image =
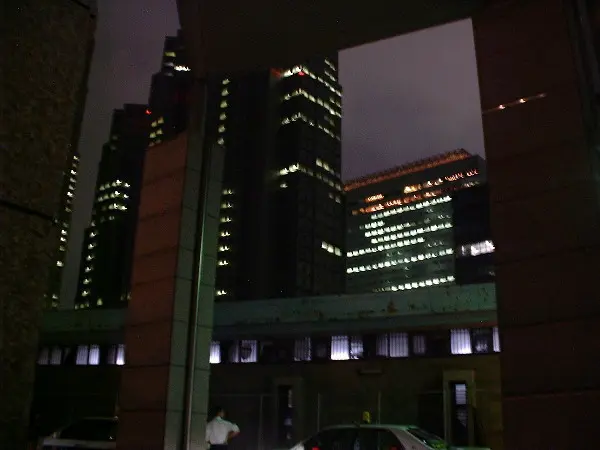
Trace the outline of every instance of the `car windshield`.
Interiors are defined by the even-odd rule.
[[[441,438],[433,434],[422,429],[417,427],[408,428],[408,432],[413,436],[431,448],[436,449],[443,450],[448,449],[447,443]]]

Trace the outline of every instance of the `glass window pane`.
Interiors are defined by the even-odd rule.
[[[470,334],[468,329],[451,329],[451,354],[471,354],[472,352],[471,341]]]
[[[242,340],[240,347],[240,362],[245,363],[250,363],[257,362],[258,354],[258,342],[255,340]]]
[[[89,348],[87,345],[81,345],[77,347],[76,361],[76,365],[86,365],[88,364],[88,360]]]
[[[99,365],[100,359],[100,346],[98,345],[91,345],[89,349],[89,353],[88,360],[90,365]]]
[[[500,342],[499,331],[498,327],[494,327],[493,330],[493,351],[496,352],[500,352]]]
[[[408,333],[390,333],[389,338],[389,357],[409,357],[409,350]]]
[[[311,361],[311,340],[308,336],[304,338],[299,338],[294,341],[294,361]]]
[[[221,361],[221,356],[220,343],[217,341],[212,341],[211,343],[210,350],[209,363],[212,364],[219,364]]]
[[[38,359],[37,363],[40,365],[47,365],[49,361],[49,348],[45,347],[39,350]]]
[[[347,360],[350,358],[349,349],[349,340],[348,336],[332,336],[331,341],[331,360]]]
[[[62,350],[59,346],[54,346],[52,349],[50,356],[50,364],[53,365],[60,365],[62,361]]]

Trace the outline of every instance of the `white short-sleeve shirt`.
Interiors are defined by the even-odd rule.
[[[227,444],[227,438],[230,432],[234,432],[239,433],[240,431],[239,427],[235,424],[217,416],[207,424],[206,431],[206,441],[210,444],[218,445]]]

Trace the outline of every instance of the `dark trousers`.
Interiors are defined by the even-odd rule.
[[[226,444],[211,444],[210,446],[210,450],[228,450],[228,445]]]

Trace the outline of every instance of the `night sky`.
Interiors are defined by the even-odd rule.
[[[347,50],[340,53],[340,80],[343,90],[343,176],[345,180],[461,147],[483,155],[483,139],[477,77],[471,22],[466,20]],[[126,103],[145,103],[148,97],[151,74],[159,70],[164,37],[177,33],[178,21],[175,0],[100,0],[95,51],[89,83],[89,91],[79,150],[82,156],[61,302],[63,307],[70,307],[75,295],[83,231],[89,220],[101,147],[108,137],[112,110]]]

